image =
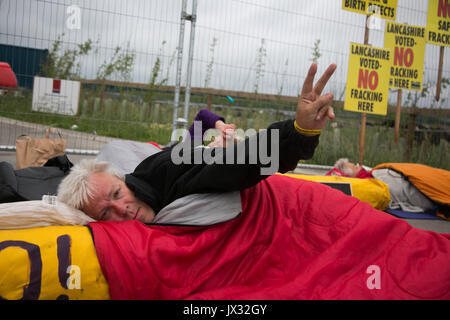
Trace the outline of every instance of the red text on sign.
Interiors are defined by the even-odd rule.
[[[448,0],[439,0],[438,7],[438,14],[437,12],[438,17],[442,17],[445,18],[449,17],[450,19],[450,6]]]
[[[358,88],[364,87],[362,88],[367,89],[368,86],[372,91],[376,89],[378,85],[378,73],[375,71],[370,71],[366,69],[359,69]]]
[[[404,49],[406,48],[400,47],[395,47],[394,52],[394,65],[395,65],[403,66],[403,63],[406,67],[410,67],[413,63],[414,59],[414,53],[412,49],[410,48]]]

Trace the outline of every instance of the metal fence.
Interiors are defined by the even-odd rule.
[[[318,61],[320,74],[330,63],[336,62],[339,68],[327,87],[338,102],[344,100],[350,42],[364,42],[365,16],[341,10],[341,0],[293,1],[253,0],[190,0],[184,9],[182,0],[107,0],[87,1],[79,0],[1,0],[0,5],[0,61],[6,58],[16,72],[22,89],[0,100],[1,146],[13,146],[17,134],[31,132],[33,126],[39,130],[40,126],[55,126],[66,129],[65,134],[70,136],[68,148],[76,150],[98,150],[102,145],[92,141],[110,141],[100,136],[166,143],[169,139],[174,117],[183,117],[184,102],[189,101],[188,123],[192,120],[197,110],[207,106],[241,127],[263,127],[268,123],[290,117],[295,109],[295,101],[311,61]],[[77,116],[55,115],[31,110],[32,95],[29,85],[36,73],[62,79],[82,79]],[[449,89],[444,89],[439,102],[434,101],[433,92],[437,77],[439,48],[427,44],[424,71],[424,81],[430,89],[423,97],[412,92],[403,95],[403,106],[450,110]],[[428,1],[416,0],[398,0],[397,22],[426,26]],[[447,141],[446,132],[449,126],[449,113],[428,113],[414,118],[418,129],[443,131],[441,138]],[[384,22],[370,28],[369,43],[382,48],[384,40]],[[359,114],[340,111],[338,122],[358,127]],[[450,79],[450,59],[448,53],[443,66],[443,78]],[[180,110],[175,109],[177,103],[177,78],[182,88],[179,99]],[[180,22],[187,17],[184,35],[180,33]],[[408,126],[408,115],[402,117],[405,134]],[[189,68],[188,51],[192,42],[192,63]],[[384,122],[379,116],[368,117],[368,121]],[[185,95],[185,87],[191,87],[192,96]],[[195,41],[190,34],[195,21]],[[16,123],[4,118],[17,119]],[[182,47],[184,54],[179,56]]]

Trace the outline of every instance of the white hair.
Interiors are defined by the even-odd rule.
[[[109,162],[101,162],[94,159],[82,159],[80,163],[73,166],[69,175],[62,180],[58,187],[57,197],[58,201],[62,202],[71,207],[82,210],[84,205],[87,203],[88,199],[92,197],[92,191],[90,181],[91,176],[96,173],[108,173],[124,181],[124,175],[114,170]]]
[[[353,173],[351,169],[346,164],[350,162],[348,158],[341,158],[337,160],[334,166],[336,168],[345,174],[349,176],[351,176]]]

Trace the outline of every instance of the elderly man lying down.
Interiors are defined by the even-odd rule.
[[[195,148],[188,139],[168,150],[164,150],[149,157],[136,167],[135,171],[122,179],[110,173],[104,164],[90,163],[72,168],[72,172],[59,185],[58,196],[60,201],[82,210],[91,217],[97,220],[129,220],[136,219],[145,223],[150,223],[163,207],[180,198],[190,194],[220,192],[240,191],[256,184],[263,179],[278,171],[285,172],[294,169],[300,159],[311,158],[318,143],[320,130],[324,127],[329,117],[334,118],[333,110],[330,104],[333,98],[332,94],[320,95],[337,65],[331,65],[313,88],[313,80],[318,65],[313,64],[308,73],[298,105],[295,121],[291,120],[272,124],[267,130],[228,148]]]
[[[313,82],[317,67],[314,63],[308,73],[300,96],[295,119],[273,124],[267,130],[236,145],[225,148],[202,149],[182,144],[148,157],[130,174],[120,177],[109,171],[107,164],[87,163],[76,167],[60,186],[59,195],[60,200],[85,212],[98,221],[90,223],[98,259],[113,299],[418,299],[450,299],[450,236],[414,229],[405,222],[374,209],[370,205],[321,184],[273,174],[294,169],[298,160],[311,157],[318,142],[320,131],[334,114],[331,107],[332,95],[321,93],[337,66],[331,65],[314,87]],[[200,213],[204,217],[222,215],[216,220],[207,220],[204,226],[191,224],[189,218]],[[166,223],[158,217],[174,215]]]

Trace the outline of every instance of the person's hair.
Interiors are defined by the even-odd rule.
[[[334,166],[336,168],[345,174],[349,176],[350,176],[354,173],[352,171],[346,164],[350,162],[348,159],[349,158],[341,158],[337,160]]]
[[[109,162],[101,162],[94,159],[84,159],[72,167],[69,175],[62,180],[58,187],[57,196],[58,201],[62,202],[71,207],[81,210],[88,200],[92,195],[92,191],[90,181],[91,176],[96,173],[105,173],[110,174],[124,181],[124,175],[113,169]]]

